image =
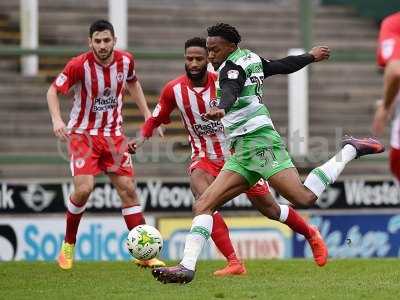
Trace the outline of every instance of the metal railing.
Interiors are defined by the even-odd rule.
[[[23,48],[17,45],[7,46],[2,45],[0,48],[0,57],[17,57],[27,55],[49,56],[58,57],[56,56],[67,57],[71,57],[76,55],[80,53],[88,51],[88,48],[79,47],[51,46],[43,46],[36,49],[31,49]],[[167,51],[141,50],[129,49],[127,50],[134,53],[136,58],[141,59],[154,59],[158,60],[169,59],[182,59],[183,55],[182,51],[175,50]]]
[[[34,55],[52,57],[71,57],[88,50],[87,48],[77,47],[44,46],[37,49],[27,49],[15,45],[11,46],[0,46],[0,57],[19,57],[25,55]],[[354,49],[350,51],[332,49],[332,55],[330,61],[337,62],[371,62],[375,60],[375,53],[371,51],[360,50]],[[140,59],[166,60],[175,59],[183,59],[183,52],[178,50],[161,51],[138,49],[128,49],[135,54],[135,58]]]

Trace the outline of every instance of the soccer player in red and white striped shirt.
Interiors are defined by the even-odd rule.
[[[224,132],[223,124],[219,121],[211,121],[202,117],[211,107],[216,106],[216,74],[207,71],[207,55],[206,40],[202,38],[193,38],[185,42],[185,64],[186,74],[182,75],[166,84],[161,94],[159,102],[154,111],[152,117],[147,120],[142,128],[142,136],[145,140],[151,137],[154,129],[162,124],[166,124],[170,122],[169,116],[175,108],[179,109],[183,123],[187,131],[192,150],[192,162],[189,168],[192,192],[197,200],[214,180],[220,172],[229,153],[228,144]],[[247,191],[247,196],[258,210],[268,217],[286,224],[294,231],[305,236],[309,242],[313,252],[316,263],[321,266],[325,265],[327,258],[327,249],[317,229],[307,224],[303,218],[293,209],[286,205],[278,205],[274,200],[265,181],[261,181]],[[243,274],[247,271],[236,256],[234,249],[230,240],[227,227],[219,212],[214,212],[213,217],[213,224],[211,236],[217,247],[228,260],[228,266],[221,270],[215,271],[215,275],[219,276]],[[140,142],[133,142],[130,146],[133,152]]]
[[[389,158],[390,168],[392,173],[400,183],[400,12],[396,12],[388,16],[382,21],[379,34],[377,53],[377,64],[384,68],[383,85],[383,100],[378,102],[372,125],[372,131],[374,135],[379,136],[383,135],[387,123],[392,118],[392,124],[390,138],[390,146],[391,146]]]
[[[119,50],[114,50],[116,40],[112,24],[104,20],[98,20],[91,25],[88,39],[90,50],[70,60],[49,89],[47,95],[48,104],[53,124],[53,131],[58,138],[68,142],[71,172],[73,177],[74,191],[70,197],[67,207],[66,222],[66,234],[58,260],[59,266],[63,269],[72,269],[74,247],[79,223],[89,197],[94,187],[94,177],[103,171],[107,174],[122,200],[122,214],[129,230],[145,222],[132,179],[134,174],[130,155],[127,151],[127,138],[123,135],[122,122],[123,93],[126,88],[133,97],[146,120],[151,114],[149,110],[140,84],[136,76],[134,60],[132,54]],[[69,122],[67,127],[61,117],[58,93],[67,94],[71,89],[74,94],[74,100]],[[163,266],[164,262],[154,259],[149,261],[139,262],[145,266]]]

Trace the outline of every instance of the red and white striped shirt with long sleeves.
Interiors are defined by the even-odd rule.
[[[96,62],[93,52],[86,52],[70,60],[67,64],[62,73],[59,74],[53,84],[59,93],[66,94],[72,87],[74,94],[74,101],[67,127],[71,132],[80,133],[88,133],[91,135],[118,136],[122,135],[122,124],[123,120],[122,115],[123,93],[126,82],[137,80],[134,67],[134,60],[132,54],[119,50],[114,50],[114,59],[108,66],[104,66]]]
[[[225,160],[228,151],[228,147],[222,123],[219,121],[213,121],[205,119],[202,115],[208,111],[211,107],[216,106],[216,90],[215,83],[217,74],[208,71],[207,76],[207,82],[205,86],[201,88],[193,87],[189,78],[185,74],[167,83],[163,89],[160,97],[159,102],[154,110],[152,117],[148,119],[142,128],[142,133],[143,137],[148,138],[152,136],[153,130],[162,124],[168,124],[170,121],[170,115],[175,108],[179,109],[183,123],[187,131],[192,150],[192,160],[204,157],[211,159]]]

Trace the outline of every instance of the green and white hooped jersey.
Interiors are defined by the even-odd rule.
[[[228,138],[247,134],[256,130],[262,127],[268,126],[273,128],[273,124],[268,111],[264,104],[262,104],[263,88],[263,82],[264,76],[262,62],[259,56],[249,50],[239,48],[230,54],[223,64],[219,67],[218,71],[219,75],[221,71],[225,66],[228,60],[239,66],[246,72],[246,80],[238,98],[222,120],[226,134]],[[221,96],[221,91],[218,78],[216,82],[217,100],[219,103]],[[235,79],[235,71],[227,70],[227,75],[229,79]]]

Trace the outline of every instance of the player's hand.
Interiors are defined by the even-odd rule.
[[[60,139],[61,141],[66,142],[68,138],[67,136],[67,132],[65,123],[60,119],[53,122],[53,131],[56,137]]]
[[[382,100],[381,100],[377,102],[377,106],[372,125],[372,133],[377,136],[381,136],[384,133],[386,125],[388,121],[390,113],[390,111],[384,107],[383,102]]]
[[[329,59],[330,55],[330,51],[329,47],[325,46],[315,46],[317,47],[313,47],[309,52],[314,58],[314,62],[318,62],[320,61]]]
[[[137,139],[133,139],[128,142],[128,152],[131,154],[135,154],[138,148],[142,146],[144,144],[145,140],[145,138],[141,137]]]
[[[222,119],[225,115],[225,111],[222,109],[216,107],[212,107],[208,112],[203,115],[203,117],[209,120],[217,121],[218,120]]]

